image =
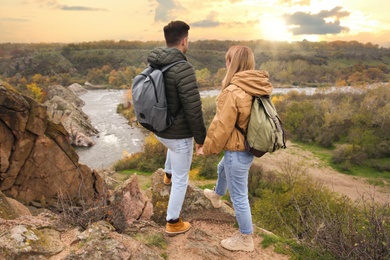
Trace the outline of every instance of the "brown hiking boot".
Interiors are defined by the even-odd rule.
[[[251,234],[248,235],[238,232],[230,238],[222,240],[221,242],[221,246],[226,249],[233,251],[244,251],[249,252],[254,251],[254,246],[253,239]]]
[[[188,222],[183,222],[181,218],[180,217],[176,223],[173,223],[167,222],[166,227],[166,233],[172,236],[175,235],[179,234],[184,233],[190,229],[191,228],[191,224]]]
[[[204,192],[203,192],[206,198],[208,198],[211,202],[214,208],[220,208],[222,206],[221,197],[213,190],[208,189],[204,189]]]
[[[170,185],[172,181],[171,180],[172,174],[171,174],[164,172],[164,177],[163,181],[165,185]]]

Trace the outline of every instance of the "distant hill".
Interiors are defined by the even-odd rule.
[[[269,71],[273,82],[282,84],[305,85],[338,84],[343,85],[386,81],[390,80],[390,48],[385,48],[369,43],[364,44],[355,41],[311,42],[305,40],[300,42],[274,42],[261,40],[251,41],[230,41],[205,40],[190,42],[190,48],[187,54],[189,62],[193,64],[196,70],[207,69],[212,77],[220,69],[225,67],[224,55],[230,46],[239,44],[251,47],[254,51],[258,68]],[[71,77],[84,78],[97,84],[110,84],[108,80],[109,74],[112,70],[118,71],[123,70],[127,67],[142,68],[146,66],[148,53],[155,47],[164,47],[165,43],[161,41],[146,42],[134,41],[99,41],[68,44],[55,43],[51,44],[26,44],[6,43],[0,44],[0,77],[5,81],[8,77],[11,81],[19,82],[11,77],[25,78],[28,83],[34,75],[38,74],[49,77],[62,74],[63,79],[68,73]],[[89,78],[92,72],[99,73],[105,65],[107,70],[105,75]],[[127,73],[129,79],[134,75]],[[130,84],[127,79],[123,84]]]

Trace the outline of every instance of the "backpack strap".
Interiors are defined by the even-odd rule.
[[[238,129],[240,133],[245,137],[247,135],[243,132],[245,131],[241,128],[239,126],[237,123],[236,121],[235,128],[237,128],[237,131]]]

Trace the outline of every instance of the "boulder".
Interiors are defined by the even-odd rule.
[[[146,195],[144,191],[139,188],[137,175],[133,175],[117,187],[110,198],[111,202],[110,204],[112,209],[111,218],[113,224],[118,231],[122,231],[132,226],[133,223],[137,221],[149,221],[153,213],[153,207],[150,201]]]
[[[11,198],[7,197],[0,191],[0,218],[3,219],[15,219],[21,216],[30,216],[32,215],[28,208],[26,207],[22,204],[15,200]]]
[[[187,221],[198,220],[205,220],[225,222],[235,222],[235,214],[233,209],[224,200],[221,208],[217,209],[214,208],[209,200],[203,195],[203,191],[194,185],[189,183],[187,190],[181,213],[181,217]],[[166,213],[171,186],[164,185],[163,180],[163,176],[164,172],[163,169],[158,169],[152,176],[152,195],[153,213],[152,220],[164,226],[166,222]]]
[[[77,83],[74,83],[67,88],[72,91],[78,96],[83,94],[89,91],[84,88],[84,87]]]

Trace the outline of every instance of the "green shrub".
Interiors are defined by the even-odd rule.
[[[390,255],[389,247],[390,243],[390,208],[389,203],[379,204],[372,199],[362,196],[359,201],[353,202],[348,198],[338,196],[306,177],[297,176],[300,167],[292,168],[293,164],[288,162],[281,166],[282,172],[274,179],[260,178],[254,179],[259,185],[251,201],[254,221],[260,226],[282,237],[294,239],[310,247],[324,257],[330,254],[337,259],[388,259]],[[257,186],[249,182],[250,187]]]
[[[216,110],[215,97],[211,97],[207,96],[209,97],[202,98],[202,104],[203,116],[206,127],[207,128],[208,128],[213,118],[216,113]]]
[[[216,179],[218,175],[217,174],[217,167],[220,160],[220,156],[218,155],[207,155],[209,156],[204,156],[194,157],[193,166],[193,167],[199,168],[198,177],[205,179]]]
[[[135,116],[135,115],[134,111],[133,106],[127,106],[124,104],[119,104],[117,107],[117,108],[116,112],[123,115],[129,122],[132,122],[134,120]]]
[[[149,136],[145,138],[144,151],[139,153],[131,154],[129,157],[121,159],[114,164],[114,169],[117,171],[132,169],[137,169],[141,171],[149,172],[153,172],[159,168],[161,168],[164,166],[166,155],[166,147],[162,144],[155,138],[154,134],[150,134]]]

